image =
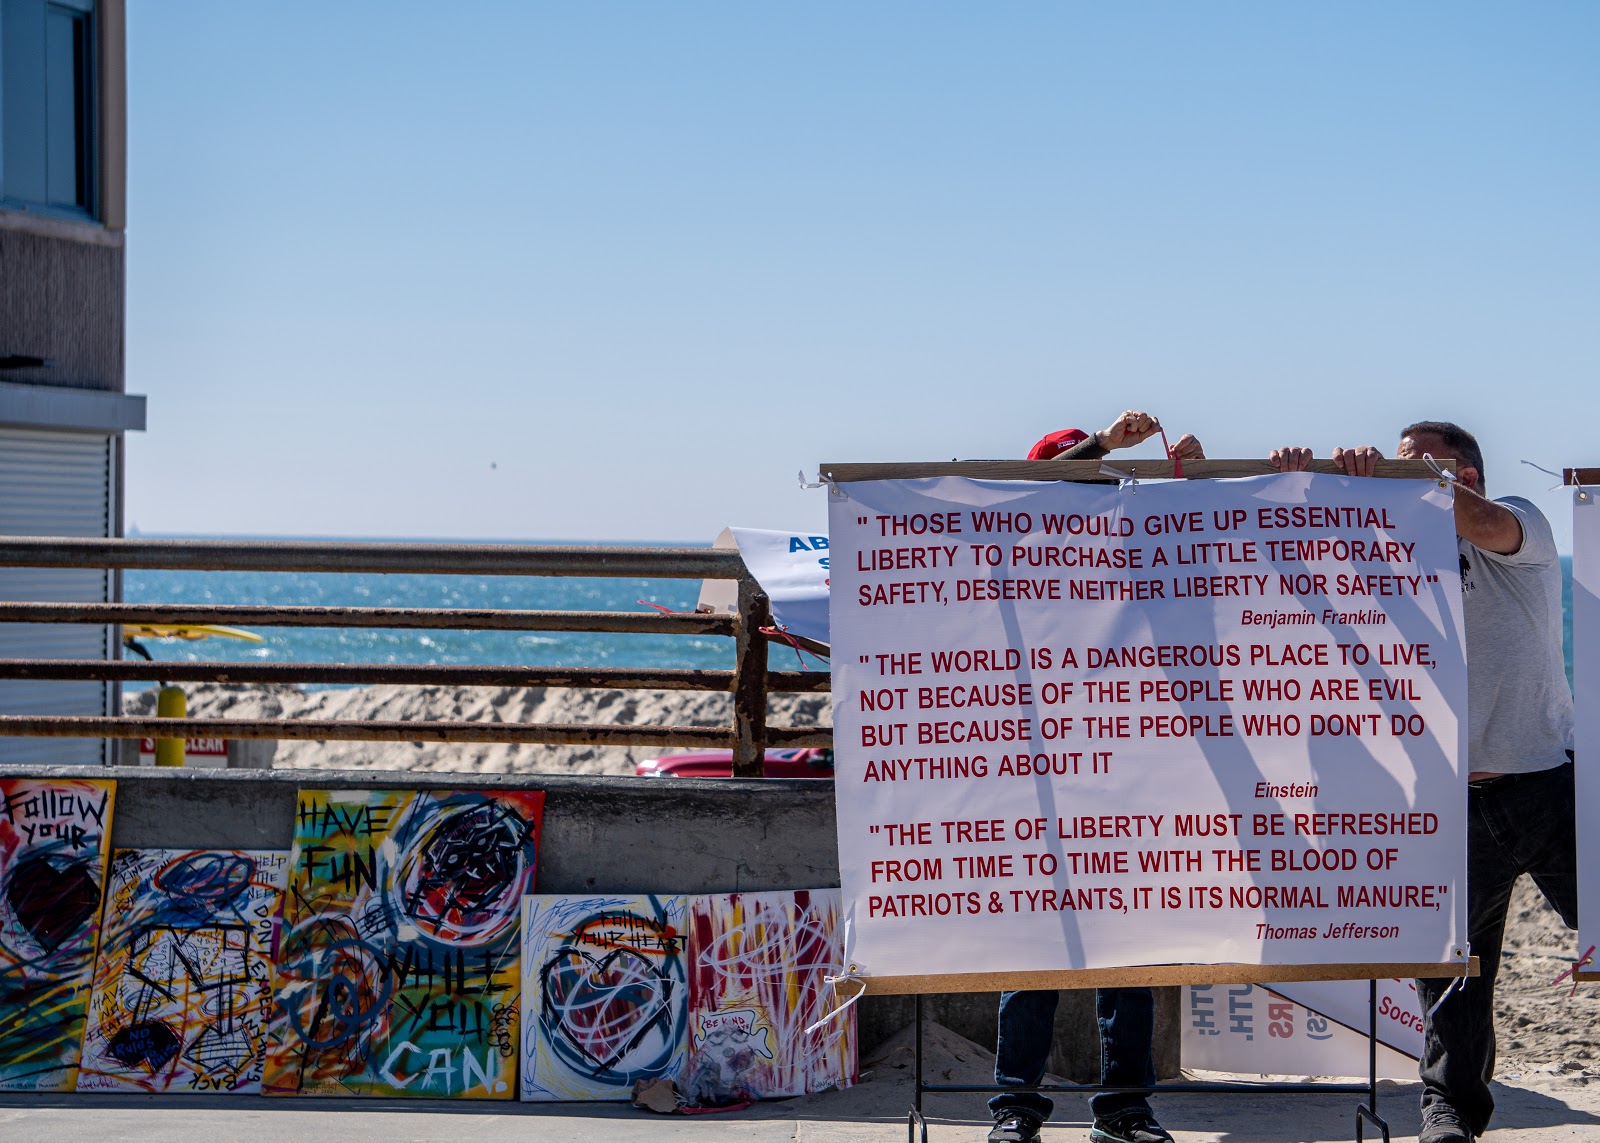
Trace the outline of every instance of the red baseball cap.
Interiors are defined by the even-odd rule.
[[[1089,434],[1077,428],[1070,428],[1051,433],[1039,440],[1028,453],[1027,460],[1049,460],[1088,439]]]

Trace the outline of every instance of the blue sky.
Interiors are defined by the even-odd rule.
[[[796,486],[821,461],[1018,457],[1046,430],[1100,426],[1129,404],[1201,437],[1212,457],[1259,456],[1276,444],[1378,444],[1390,453],[1397,427],[1424,416],[1460,420],[1483,438],[1491,494],[1526,494],[1550,514],[1568,551],[1565,495],[1521,463],[1599,465],[1600,287],[1599,6],[1587,3],[454,4],[129,0],[128,390],[149,395],[149,431],[129,441],[127,519],[146,532],[708,541],[722,526],[822,528],[825,500]]]

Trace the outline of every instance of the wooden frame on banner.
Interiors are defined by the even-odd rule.
[[[888,976],[856,975],[865,995],[917,995],[999,991],[1233,984],[1265,984],[1294,981],[1472,977],[1479,975],[1479,958],[1471,956],[1464,960],[1441,962],[1348,963],[1283,965],[1226,963],[1212,964],[1175,964],[1105,968]],[[1171,460],[1139,460],[1108,457],[1103,460],[1041,461],[981,460],[941,462],[887,462],[825,463],[819,466],[820,479],[837,483],[953,477],[974,479],[1091,482],[1108,480],[1107,467],[1137,479],[1175,479],[1177,465]],[[1224,479],[1276,474],[1280,471],[1264,460],[1203,460],[1182,463],[1183,479]],[[1439,479],[1436,468],[1452,473],[1457,462],[1447,457],[1436,461],[1383,459],[1376,462],[1373,477],[1397,479]],[[1312,460],[1308,472],[1343,476],[1343,470],[1330,460]],[[1600,978],[1600,972],[1580,974],[1579,979]],[[1593,473],[1600,484],[1600,470],[1581,470]]]
[[[1353,963],[1284,965],[1231,963],[1158,965],[1109,968],[898,976],[862,977],[866,995],[907,995],[1032,990],[1152,987],[1197,985],[1266,984],[1285,982],[1470,977],[1479,975],[1479,961],[1475,955],[1465,961],[1405,963]]]
[[[1106,481],[1105,466],[1139,479],[1173,479],[1177,465],[1169,460],[1126,459],[1112,455],[1100,460],[1041,461],[979,460],[940,462],[884,462],[823,464],[818,468],[822,478],[837,483],[899,479],[916,479],[955,476],[989,480],[1078,481]],[[1264,460],[1201,460],[1182,463],[1183,478],[1208,479],[1238,478],[1277,474],[1279,470]],[[1375,478],[1427,479],[1436,475],[1428,461],[1380,459],[1375,464]],[[1343,470],[1330,460],[1312,460],[1307,471],[1319,474],[1343,475]],[[1453,472],[1457,463],[1448,457],[1436,461],[1440,469]],[[1581,470],[1593,473],[1600,484],[1600,470]]]

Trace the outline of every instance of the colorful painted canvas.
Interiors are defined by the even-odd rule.
[[[101,779],[0,779],[0,1090],[71,1091],[75,1085],[99,932],[99,920],[116,783]]]
[[[544,795],[539,791],[304,791],[299,796],[263,1089],[270,1094],[376,1095],[439,1098],[515,1098],[519,1018],[521,897],[533,890]]]
[[[687,1050],[686,898],[679,896],[538,896],[523,898],[523,1015],[522,1098],[526,1100],[600,1100],[628,1098],[637,1079],[679,1078]]]
[[[115,851],[108,878],[101,938],[77,1091],[109,1091],[256,1093],[260,1091],[275,952],[288,863],[286,852],[146,849]]]
[[[704,1106],[730,1102],[744,1095],[760,1098],[796,1095],[852,1085],[857,1080],[857,1040],[853,1009],[830,1020],[811,1034],[804,1030],[834,1010],[850,993],[837,994],[824,978],[842,971],[838,889],[734,894],[690,899],[690,966],[689,1057],[680,1087],[691,1103]]]

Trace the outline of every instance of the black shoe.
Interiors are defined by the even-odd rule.
[[[1131,1111],[1109,1119],[1096,1118],[1089,1136],[1090,1143],[1174,1143],[1173,1137],[1160,1126],[1148,1111]]]
[[[987,1136],[987,1143],[1039,1143],[1042,1121],[1030,1114],[1014,1109],[1003,1109],[998,1115],[994,1126]]]
[[[1474,1136],[1466,1125],[1464,1119],[1455,1107],[1445,1102],[1435,1102],[1423,1109],[1421,1129],[1418,1136],[1418,1143],[1473,1143]]]

